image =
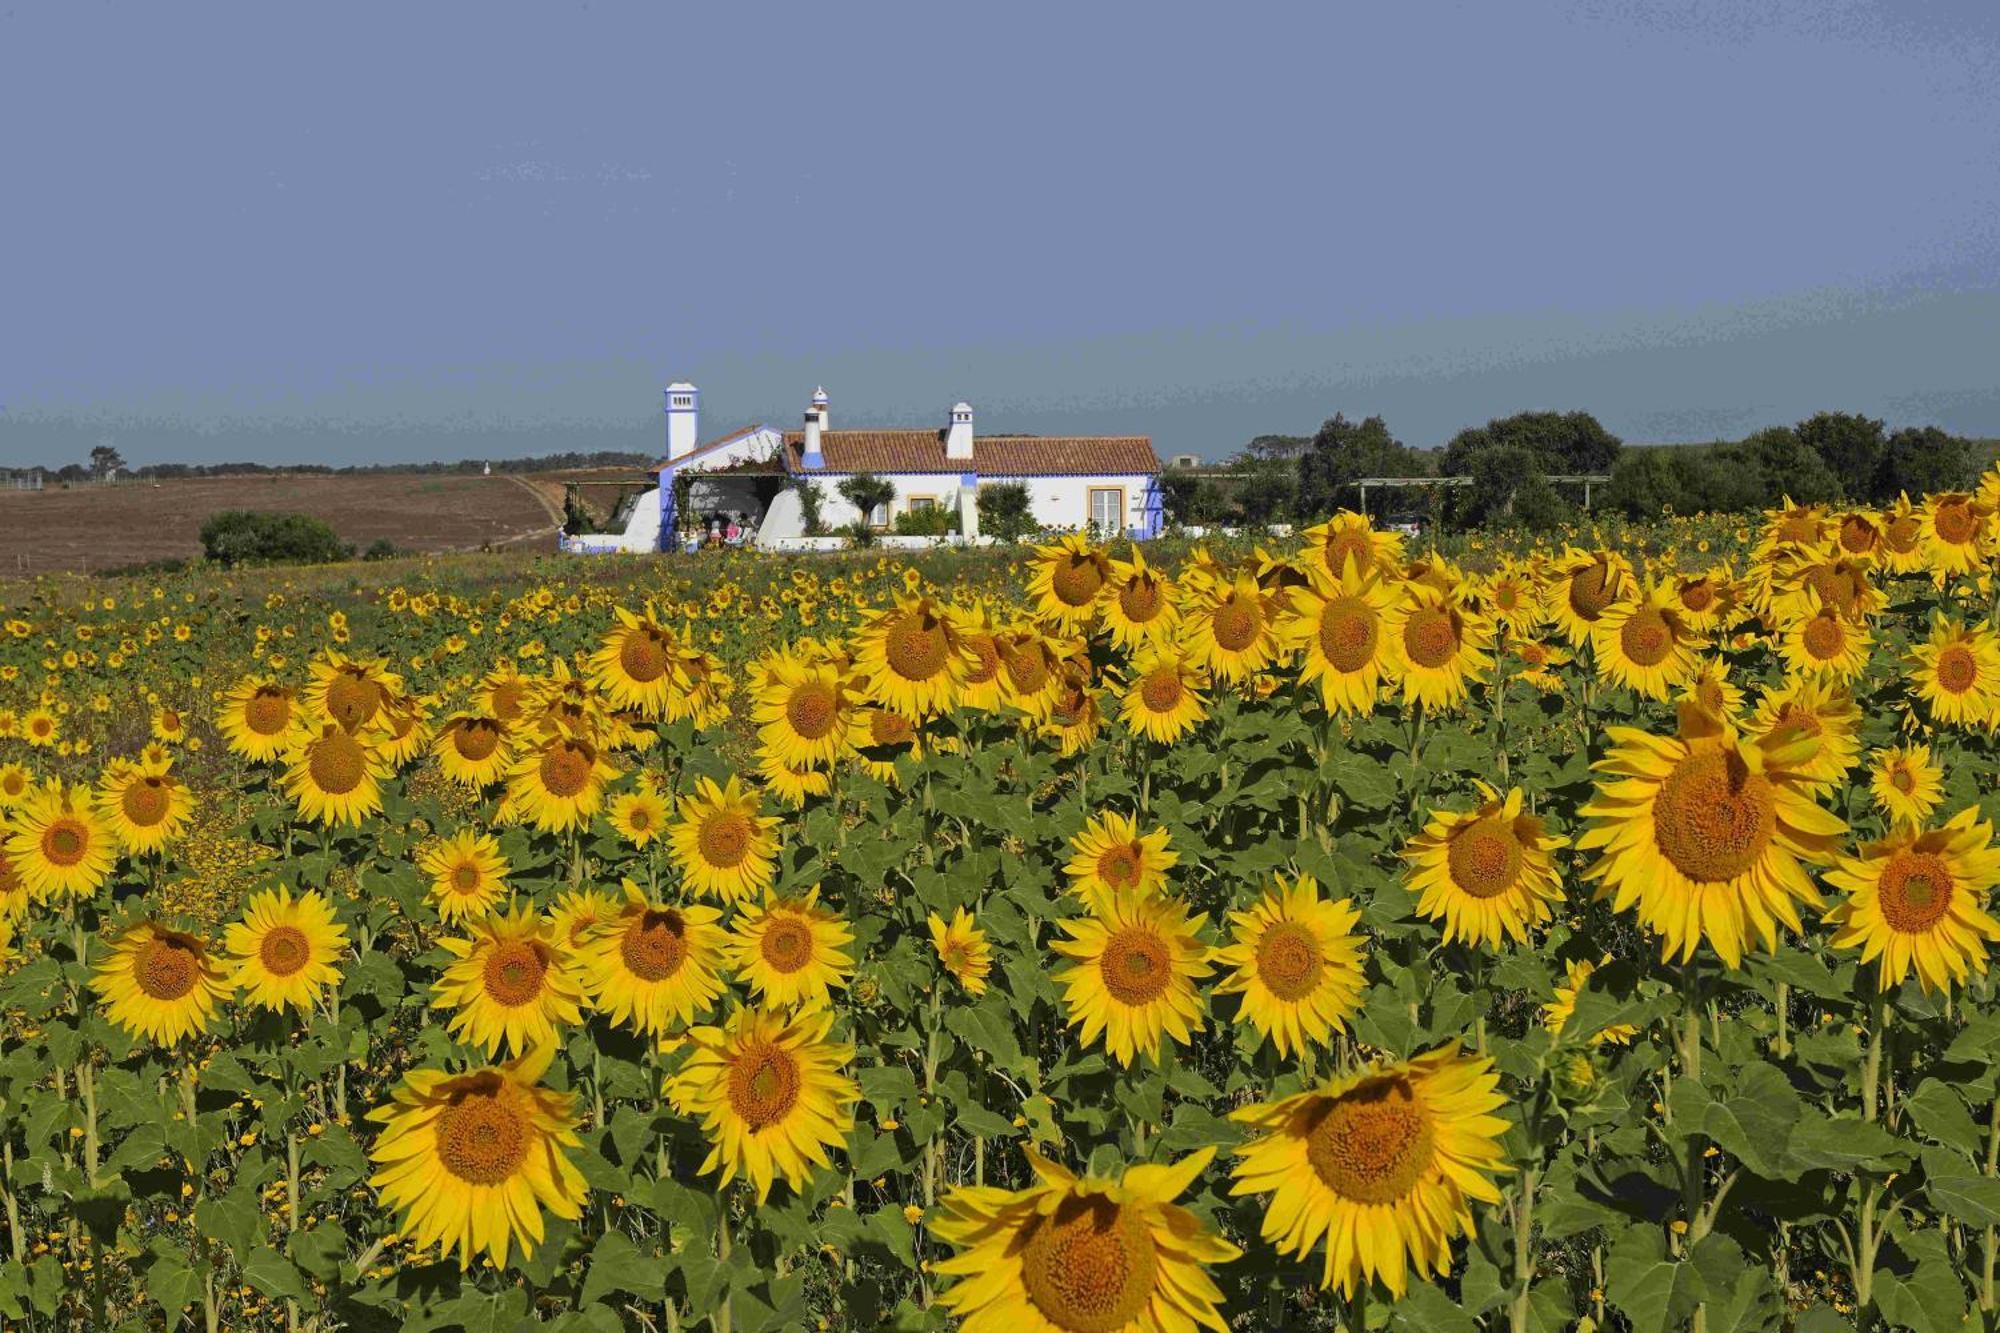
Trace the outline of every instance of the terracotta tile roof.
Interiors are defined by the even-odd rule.
[[[1041,437],[996,435],[975,437],[970,469],[987,476],[1122,475],[1157,473],[1161,466],[1148,437]],[[824,432],[821,438],[823,466],[815,470],[834,473],[958,473],[969,469],[965,461],[945,458],[945,430],[861,430]],[[787,466],[794,471],[806,471],[802,464],[803,432],[787,432],[784,437]]]

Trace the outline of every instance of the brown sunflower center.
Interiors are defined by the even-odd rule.
[[[644,805],[635,805],[627,811],[626,820],[628,827],[635,832],[645,832],[653,829],[654,821],[651,813]]]
[[[1325,544],[1326,559],[1329,570],[1336,574],[1343,574],[1346,560],[1352,557],[1357,574],[1366,574],[1373,564],[1373,546],[1367,534],[1353,529],[1347,529],[1330,536]]]
[[[1889,773],[1889,783],[1896,790],[1905,794],[1910,794],[1914,792],[1916,787],[1916,780],[1909,768],[1899,765]]]
[[[1161,583],[1150,576],[1129,578],[1119,592],[1117,599],[1121,614],[1132,623],[1142,625],[1150,622],[1160,614],[1166,605]]]
[[[760,943],[760,953],[764,962],[774,970],[786,974],[797,972],[811,962],[814,954],[814,938],[810,925],[795,916],[778,916],[767,924]]]
[[[1459,627],[1454,616],[1447,610],[1434,607],[1420,607],[1410,613],[1403,627],[1402,640],[1406,654],[1413,663],[1427,669],[1441,668],[1452,660],[1460,646]]]
[[[503,722],[512,721],[521,714],[526,688],[525,681],[509,680],[494,686],[489,693],[489,705],[495,718]]]
[[[1025,648],[1004,654],[1004,661],[1009,681],[1017,693],[1027,696],[1038,694],[1046,685],[1050,675],[1042,653],[1032,648]]]
[[[1812,618],[1802,630],[1801,640],[1808,654],[1817,661],[1828,661],[1838,656],[1846,645],[1846,634],[1843,626],[1837,617],[1823,613]]]
[[[1177,667],[1169,663],[1157,667],[1143,677],[1140,689],[1141,701],[1147,710],[1154,713],[1169,713],[1179,705],[1186,691]]]
[[[366,758],[360,743],[344,731],[334,730],[313,743],[308,760],[308,772],[315,786],[324,793],[337,796],[351,793],[361,786],[366,770]]]
[[[453,748],[459,757],[470,762],[481,762],[491,757],[499,746],[502,732],[496,720],[489,719],[467,719],[459,722],[452,729],[451,735]]]
[[[772,1043],[757,1040],[736,1055],[731,1064],[728,1086],[728,1095],[732,1108],[754,1131],[783,1120],[797,1103],[801,1087],[801,1071],[797,1058],[790,1052]]]
[[[1977,521],[1970,505],[1960,499],[1939,504],[1934,511],[1934,526],[1941,540],[1954,545],[1963,545],[1972,541],[1977,531]]]
[[[1716,589],[1704,579],[1686,585],[1680,589],[1680,601],[1685,608],[1696,613],[1704,612],[1713,605],[1716,598]]]
[[[1884,530],[1884,541],[1889,548],[1899,554],[1908,554],[1916,549],[1921,535],[1921,524],[1914,515],[1905,515],[1892,520]]]
[[[501,944],[489,953],[482,971],[484,991],[498,1004],[511,1007],[527,1004],[542,995],[550,960],[545,948],[533,942],[517,940]]]
[[[1570,578],[1567,591],[1567,600],[1572,611],[1585,622],[1595,622],[1615,599],[1618,588],[1618,582],[1614,568],[1606,561],[1600,559],[1578,571]]]
[[[310,943],[304,933],[295,926],[279,925],[267,930],[259,944],[259,958],[265,970],[277,977],[289,977],[303,969],[311,959]]]
[[[329,681],[326,696],[326,713],[345,730],[352,732],[373,718],[381,705],[383,694],[381,686],[367,675],[352,668],[344,668]]]
[[[1106,941],[1099,964],[1102,981],[1111,995],[1124,1004],[1134,1006],[1146,1004],[1165,993],[1172,979],[1172,956],[1167,942],[1157,930],[1145,925],[1129,925],[1112,932]]]
[[[204,969],[199,949],[191,941],[168,935],[155,935],[143,944],[132,961],[132,977],[138,988],[150,998],[161,1001],[179,1000],[193,991]]]
[[[885,709],[878,709],[870,716],[870,733],[872,746],[892,746],[912,743],[915,737],[914,727],[906,717]]]
[[[127,785],[120,797],[120,809],[130,823],[139,828],[151,828],[163,822],[169,813],[171,804],[170,789],[164,779],[156,775],[147,775]]]
[[[542,785],[551,796],[560,799],[572,799],[583,793],[588,787],[595,768],[595,752],[582,742],[572,739],[555,741],[545,749],[538,765],[538,770]]]
[[[785,711],[787,723],[794,733],[806,740],[820,740],[832,732],[837,712],[837,702],[833,688],[818,680],[810,680],[794,688],[787,697]]]
[[[83,861],[88,851],[90,840],[88,828],[78,819],[64,815],[50,823],[43,833],[41,847],[45,858],[56,866],[65,868],[74,866]]]
[[[704,818],[698,828],[697,843],[701,858],[706,865],[720,869],[734,868],[743,862],[750,850],[755,831],[748,816],[734,809],[715,812]]]
[[[1241,653],[1257,640],[1263,628],[1263,615],[1252,600],[1233,595],[1213,609],[1212,618],[1212,630],[1217,646],[1229,653]]]
[[[994,680],[1000,671],[1000,659],[995,641],[991,635],[982,633],[968,636],[965,641],[965,646],[974,663],[967,668],[966,681],[969,685],[983,685]]]
[[[1052,1215],[1035,1218],[1021,1255],[1023,1283],[1032,1306],[1048,1322],[1069,1333],[1109,1333],[1135,1326],[1153,1298],[1159,1267],[1155,1240],[1141,1215],[1100,1195],[1063,1200]]]
[[[1126,843],[1111,847],[1100,855],[1096,867],[1099,877],[1114,889],[1129,890],[1135,888],[1140,882],[1143,866],[1142,849],[1136,844]]]
[[[1683,758],[1661,785],[1653,809],[1656,843],[1661,854],[1687,878],[1698,883],[1722,883],[1738,877],[1757,863],[1776,832],[1776,793],[1768,777],[1752,772],[1736,750],[1700,750]]]
[[[1323,655],[1334,668],[1344,674],[1359,671],[1373,661],[1379,634],[1378,617],[1373,607],[1359,597],[1341,596],[1329,600],[1322,609],[1318,629],[1318,641]]]
[[[1436,1124],[1406,1080],[1391,1077],[1362,1085],[1316,1108],[1306,1133],[1308,1162],[1321,1180],[1343,1198],[1365,1204],[1395,1204],[1406,1197],[1432,1166],[1435,1154]]]
[[[1955,881],[1946,861],[1933,853],[1905,850],[1894,855],[1881,873],[1878,889],[1878,901],[1883,917],[1890,926],[1899,932],[1913,934],[1925,932],[1943,917],[1950,907]]]
[[[435,1141],[438,1159],[451,1174],[468,1184],[494,1187],[512,1179],[526,1160],[533,1135],[522,1111],[505,1098],[497,1075],[474,1075],[471,1087],[457,1095],[436,1120]]]
[[[1522,844],[1505,818],[1492,813],[1463,826],[1451,838],[1447,851],[1447,862],[1454,885],[1469,896],[1482,900],[1495,897],[1511,889],[1520,877],[1523,858]]]
[[[1820,523],[1811,514],[1787,514],[1776,524],[1773,534],[1774,540],[1781,544],[1814,544],[1820,540]]]
[[[689,949],[687,922],[678,911],[669,910],[648,910],[636,916],[626,928],[620,944],[621,958],[627,969],[643,981],[657,982],[675,975],[687,960]]]
[[[1070,608],[1084,608],[1095,602],[1106,582],[1106,572],[1100,559],[1092,554],[1067,552],[1057,556],[1052,567],[1050,584],[1052,593],[1059,602]]]
[[[670,659],[656,632],[643,628],[630,630],[626,633],[620,647],[618,658],[621,669],[631,680],[641,684],[649,684],[662,678],[668,670]]]
[[[1947,646],[1938,653],[1936,668],[1936,679],[1941,688],[1952,694],[1961,694],[1971,690],[1978,678],[1978,664],[1973,654],[1965,645],[1953,643]]]
[[[1629,660],[1641,667],[1655,667],[1669,658],[1675,646],[1675,635],[1672,626],[1662,611],[1648,604],[1629,617],[1621,627],[1619,635],[1621,649]]]
[[[1256,971],[1258,977],[1279,1000],[1296,1001],[1312,993],[1318,982],[1324,963],[1318,941],[1306,927],[1296,922],[1281,922],[1265,930],[1256,949]]]
[[[452,888],[461,893],[470,893],[479,888],[482,882],[482,876],[478,867],[470,861],[461,861],[450,871],[449,882]]]
[[[903,615],[890,625],[884,638],[884,658],[889,668],[906,680],[926,683],[944,672],[948,663],[951,644],[949,633],[941,620],[917,610]]]
[[[290,723],[291,703],[289,693],[281,687],[267,685],[258,687],[243,705],[242,720],[248,730],[260,736],[270,737],[282,734]]]

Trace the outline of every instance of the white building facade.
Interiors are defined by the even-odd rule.
[[[816,544],[808,532],[798,487],[811,482],[818,492],[820,524],[830,532],[864,518],[839,491],[840,484],[863,473],[890,483],[894,497],[866,518],[877,530],[893,530],[899,516],[927,509],[943,510],[952,528],[965,540],[978,539],[977,494],[987,486],[1018,483],[1025,488],[1034,522],[1044,530],[1085,530],[1143,540],[1160,535],[1163,517],[1159,462],[1148,437],[1052,437],[976,434],[973,407],[956,403],[940,427],[896,430],[834,430],[826,389],[815,390],[799,430],[783,431],[758,423],[700,443],[700,394],[693,384],[675,383],[666,390],[668,457],[653,469],[660,482],[657,492],[641,498],[626,532],[564,538],[564,548],[582,553],[683,549],[734,523],[761,547],[782,548]]]

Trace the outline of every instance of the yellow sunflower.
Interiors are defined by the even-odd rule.
[[[1908,575],[1918,573],[1924,568],[1926,556],[1923,518],[1916,512],[1907,495],[1903,495],[1881,515],[1882,542],[1878,554],[1884,570],[1891,575]]]
[[[765,790],[783,804],[794,809],[802,807],[808,799],[827,795],[831,789],[830,773],[826,770],[810,767],[792,768],[767,750],[759,750],[756,773]]]
[[[1132,662],[1131,684],[1127,687],[1120,703],[1120,718],[1128,728],[1160,744],[1171,745],[1183,738],[1206,718],[1206,674],[1179,646],[1155,645],[1141,649]]]
[[[854,969],[853,956],[846,951],[855,937],[843,917],[819,904],[819,885],[815,885],[803,896],[780,896],[767,890],[762,904],[746,903],[734,920],[725,955],[763,1007],[775,1010],[828,1004],[832,988],[845,988]]]
[[[1682,617],[1670,594],[1661,585],[1650,583],[1638,589],[1633,597],[1615,602],[1602,611],[1591,632],[1593,655],[1599,675],[1648,699],[1663,700],[1698,672],[1702,663],[1697,651],[1707,644]]]
[[[1141,836],[1135,818],[1108,810],[1092,817],[1069,843],[1074,852],[1065,869],[1071,888],[1092,910],[1098,910],[1118,896],[1156,896],[1167,891],[1167,873],[1180,859],[1169,845],[1169,834],[1163,826]]]
[[[1403,539],[1399,533],[1374,530],[1369,517],[1343,509],[1325,522],[1306,529],[1302,535],[1305,553],[1318,565],[1320,573],[1331,579],[1340,579],[1350,562],[1361,577],[1389,578],[1401,565],[1403,558]]]
[[[229,957],[232,987],[244,990],[247,1003],[271,1010],[293,1009],[307,1015],[325,991],[341,982],[337,964],[347,947],[346,928],[337,921],[331,904],[318,891],[308,891],[295,899],[287,887],[252,895],[246,903],[243,919],[226,927],[224,943]]]
[[[118,1027],[160,1045],[172,1045],[189,1035],[204,1032],[232,989],[224,970],[214,964],[199,938],[146,920],[123,930],[94,965],[93,988],[104,1001],[106,1017]]]
[[[950,608],[929,598],[897,597],[893,608],[879,612],[857,636],[856,669],[867,678],[868,696],[879,704],[917,720],[951,708],[970,664],[956,616]]]
[[[1551,617],[1575,648],[1589,640],[1598,620],[1615,603],[1630,596],[1635,583],[1629,561],[1623,556],[1607,552],[1592,553],[1569,548],[1553,567],[1547,604]]]
[[[1992,512],[1975,495],[1953,492],[1930,495],[1918,514],[1926,563],[1940,584],[1950,578],[1977,573],[1984,569],[1992,549]]]
[[[403,679],[389,670],[386,658],[351,658],[330,647],[309,665],[312,681],[305,691],[304,704],[313,716],[335,724],[352,735],[375,720],[387,700],[404,692]]]
[[[118,854],[117,837],[92,806],[82,791],[52,783],[29,797],[0,830],[5,832],[5,847],[22,883],[36,902],[69,897],[92,897],[110,876]]]
[[[1560,1037],[1574,1013],[1578,997],[1598,966],[1581,959],[1572,959],[1565,966],[1565,984],[1556,987],[1553,1001],[1541,1007],[1543,1026],[1554,1036]],[[1588,1045],[1629,1045],[1639,1031],[1631,1024],[1613,1024],[1597,1031],[1587,1038]]]
[[[1465,1056],[1453,1042],[1404,1062],[1380,1063],[1328,1080],[1313,1090],[1235,1111],[1230,1118],[1250,1126],[1257,1136],[1234,1151],[1242,1159],[1233,1170],[1232,1195],[1269,1195],[1260,1234],[1282,1253],[1303,1258],[1321,1241],[1326,1249],[1321,1285],[1349,1295],[1377,1281],[1395,1298],[1403,1297],[1412,1273],[1420,1280],[1450,1271],[1452,1240],[1475,1226],[1469,1202],[1497,1203],[1501,1196],[1489,1178],[1503,1169],[1506,1158],[1500,1140],[1508,1123],[1493,1113],[1505,1104],[1491,1060]]]
[[[719,897],[727,904],[762,894],[775,875],[778,841],[773,831],[782,822],[778,817],[761,815],[761,798],[732,774],[724,787],[705,776],[697,781],[694,792],[680,800],[680,820],[668,835],[672,852],[691,893]]]
[[[622,839],[636,849],[643,850],[663,833],[670,816],[666,801],[657,791],[643,787],[617,795],[611,801],[608,813],[609,823]]]
[[[1795,932],[1801,929],[1796,902],[1819,906],[1821,899],[1801,863],[1830,861],[1845,823],[1813,803],[1795,766],[1809,761],[1816,746],[1789,733],[1748,741],[1730,724],[1689,704],[1681,704],[1679,735],[1660,738],[1632,728],[1610,727],[1613,750],[1595,766],[1601,774],[1594,797],[1579,811],[1589,823],[1576,845],[1599,856],[1584,874],[1616,911],[1635,911],[1641,926],[1661,938],[1662,958],[1688,960],[1705,938],[1730,970],[1739,967],[1747,943],[1774,948],[1778,923]]]
[[[899,782],[896,761],[902,758],[921,759],[925,752],[922,738],[914,723],[901,713],[871,705],[862,710],[860,720],[863,731],[856,758],[859,767],[877,780],[892,786]]]
[[[1289,610],[1280,623],[1280,635],[1303,652],[1300,680],[1303,684],[1317,683],[1328,712],[1358,715],[1372,710],[1379,695],[1385,664],[1385,620],[1397,602],[1396,593],[1379,579],[1363,575],[1350,556],[1344,569],[1334,576],[1316,574],[1310,585],[1289,590]]]
[[[373,729],[381,756],[391,767],[399,769],[417,756],[431,740],[431,715],[435,701],[425,696],[404,695],[387,697]]]
[[[1788,729],[1796,738],[1810,738],[1816,743],[1810,757],[1796,765],[1795,771],[1816,795],[1832,791],[1859,759],[1861,713],[1848,690],[1834,687],[1820,677],[1795,678],[1766,691],[1744,728],[1749,735],[1761,737]]]
[[[253,674],[246,677],[226,693],[216,724],[231,751],[254,762],[274,761],[282,756],[297,713],[297,701],[293,690],[267,677]]]
[[[1671,604],[1688,630],[1699,636],[1709,636],[1722,628],[1735,612],[1738,595],[1735,581],[1726,569],[1678,575],[1672,579],[1669,594]]]
[[[594,1007],[616,1025],[627,1025],[644,1035],[663,1036],[705,1013],[726,989],[720,975],[726,943],[718,909],[704,906],[671,906],[650,902],[630,879],[624,881],[625,903],[614,917],[595,928],[578,952],[577,967]]]
[[[1442,921],[1444,943],[1460,941],[1497,950],[1507,941],[1526,944],[1530,928],[1551,918],[1551,904],[1564,900],[1550,852],[1568,844],[1566,839],[1546,834],[1542,819],[1525,811],[1522,791],[1515,787],[1503,797],[1485,783],[1474,780],[1483,802],[1470,812],[1434,811],[1426,828],[1405,848],[1407,886],[1418,898],[1415,911],[1421,918]]]
[[[430,892],[441,920],[447,923],[485,916],[509,892],[505,879],[511,868],[496,838],[468,826],[425,850],[418,859],[418,866],[430,879]]]
[[[1829,943],[1838,948],[1859,948],[1863,965],[1878,960],[1878,986],[1884,992],[1900,984],[1913,968],[1922,990],[1948,992],[1974,972],[1985,975],[1987,950],[2000,939],[2000,925],[1985,911],[1990,891],[2000,879],[2000,850],[1993,847],[1993,826],[1978,819],[1978,807],[1967,807],[1937,829],[1904,826],[1882,841],[1866,844],[1855,855],[1843,855],[1826,882],[1848,894],[1827,912],[1827,921],[1837,928]]]
[[[834,1016],[826,1009],[804,1010],[788,1020],[774,1013],[746,1008],[738,1011],[726,1027],[699,1027],[687,1032],[688,1058],[666,1087],[677,1109],[698,1119],[712,1147],[699,1172],[720,1170],[722,1187],[743,1174],[754,1184],[760,1205],[767,1200],[774,1181],[781,1179],[796,1192],[814,1167],[831,1166],[830,1148],[842,1145],[853,1124],[861,1089],[844,1071],[853,1059],[854,1046],[829,1039]]]
[[[1385,654],[1390,680],[1401,689],[1405,706],[1435,711],[1456,707],[1468,697],[1470,683],[1483,678],[1495,664],[1490,654],[1492,631],[1490,623],[1446,594],[1424,585],[1406,584],[1403,597],[1384,615]]]
[[[1076,1175],[1027,1148],[1025,1153],[1036,1182],[1023,1190],[960,1185],[946,1195],[931,1226],[936,1236],[959,1252],[934,1268],[958,1279],[940,1298],[966,1333],[1147,1333],[1208,1327],[1221,1333],[1229,1327],[1218,1307],[1225,1297],[1203,1266],[1227,1264],[1242,1253],[1194,1214],[1174,1203],[1208,1166],[1216,1150],[1204,1147],[1173,1164],[1131,1165],[1115,1179]]]
[[[32,897],[19,868],[7,848],[4,827],[0,825],[0,919],[11,920],[20,918],[26,914]]]
[[[433,1007],[454,1011],[446,1026],[453,1039],[479,1048],[491,1058],[504,1045],[517,1056],[545,1043],[560,1044],[563,1027],[580,1023],[582,994],[567,946],[535,907],[525,904],[469,922],[466,938],[445,938],[439,945],[455,958],[436,983]]]
[[[980,996],[986,991],[992,964],[990,943],[970,913],[962,907],[957,909],[948,925],[936,912],[928,914],[927,923],[934,948],[941,964],[959,983],[969,995]]]
[[[475,1253],[483,1252],[495,1267],[505,1268],[513,1251],[528,1259],[545,1236],[544,1211],[562,1219],[578,1219],[589,1194],[586,1182],[571,1157],[579,1145],[574,1094],[540,1087],[554,1048],[546,1047],[501,1065],[454,1075],[440,1070],[411,1070],[388,1103],[367,1113],[383,1127],[369,1155],[379,1169],[369,1180],[387,1206],[402,1214],[401,1232],[416,1246],[457,1252],[461,1268],[469,1268]]]
[[[1779,637],[1779,650],[1789,674],[1820,678],[1843,684],[1856,680],[1866,668],[1872,637],[1865,625],[1850,620],[1819,600],[1817,594],[1809,594],[1811,613],[1783,629]]]
[[[677,689],[675,668],[681,645],[655,618],[651,605],[643,618],[622,607],[613,607],[617,623],[589,660],[591,678],[617,708],[637,710],[642,716],[653,720],[665,717]]]
[[[1874,802],[1892,824],[1922,825],[1942,801],[1943,770],[1933,762],[1929,744],[1914,745],[1875,751],[1869,759],[1869,791]]]
[[[1094,546],[1087,534],[1071,532],[1052,545],[1036,547],[1027,589],[1037,615],[1060,626],[1066,633],[1087,630],[1097,619],[1101,603],[1113,579],[1114,567],[1109,555]]]
[[[25,765],[17,762],[0,764],[0,813],[20,808],[25,803],[33,788],[33,775]]]
[[[32,748],[46,748],[56,746],[61,736],[60,722],[55,713],[46,707],[37,707],[24,714],[21,721],[21,735]]]
[[[382,809],[382,783],[394,775],[392,768],[366,734],[356,735],[330,719],[313,728],[295,731],[286,754],[282,784],[302,819],[327,827],[359,824]]]
[[[513,746],[507,724],[489,715],[461,710],[447,718],[432,741],[432,750],[444,775],[453,782],[481,791],[504,778],[513,761]]]
[[[1178,586],[1168,574],[1146,562],[1143,553],[1135,547],[1130,561],[1114,561],[1110,586],[1102,602],[1103,619],[1115,643],[1131,652],[1172,638],[1181,621]]]
[[[1927,642],[1914,645],[1909,655],[1910,679],[1936,725],[1992,728],[2000,717],[2000,640],[1984,622],[1968,627],[1956,619],[1936,615]]]
[[[1363,937],[1355,931],[1360,912],[1348,898],[1325,900],[1315,879],[1305,875],[1288,884],[1282,875],[1249,911],[1231,913],[1232,943],[1215,954],[1217,964],[1235,969],[1216,986],[1216,994],[1242,994],[1237,1019],[1251,1023],[1262,1038],[1273,1041],[1281,1058],[1325,1044],[1333,1032],[1345,1030],[1356,1010],[1365,980],[1362,969]]]
[[[617,919],[625,901],[620,897],[596,889],[576,889],[562,894],[547,913],[555,941],[574,956],[573,961],[578,966],[586,943],[591,940],[598,928]]]
[[[101,777],[96,796],[99,813],[130,854],[156,853],[184,833],[194,811],[194,800],[185,785],[172,775],[170,763],[141,765],[124,760],[109,767]]]
[[[562,833],[588,825],[602,806],[607,783],[618,775],[618,770],[597,742],[580,735],[556,734],[521,752],[508,771],[507,801],[517,816],[543,832]]]
[[[1181,905],[1168,898],[1118,895],[1092,916],[1062,920],[1059,924],[1071,938],[1053,942],[1052,947],[1075,964],[1054,974],[1064,993],[1069,1024],[1080,1028],[1079,1043],[1089,1047],[1102,1036],[1109,1054],[1127,1068],[1142,1055],[1160,1059],[1163,1036],[1185,1046],[1203,1022],[1202,996],[1195,982],[1211,970],[1209,953]]]
[[[1745,699],[1744,690],[1730,679],[1730,666],[1722,658],[1708,658],[1681,692],[1680,699],[1697,704],[1705,711],[1721,718],[1735,719],[1741,714]]]
[[[1497,568],[1476,582],[1478,600],[1499,629],[1510,635],[1533,634],[1546,620],[1545,590],[1535,571],[1528,563],[1506,556]]]
[[[859,705],[837,667],[833,663],[809,661],[784,653],[767,665],[764,684],[755,691],[751,719],[758,725],[761,744],[785,766],[793,769],[832,765],[863,742],[864,730]]]
[[[1035,626],[1022,624],[995,634],[995,645],[1001,660],[1000,686],[1006,702],[1038,722],[1047,719],[1062,687],[1061,668],[1063,649],[1061,643]]]
[[[1218,586],[1197,597],[1188,611],[1181,638],[1193,663],[1223,682],[1237,682],[1271,665],[1284,648],[1275,630],[1279,600],[1264,589],[1246,572],[1239,572],[1230,583]]]

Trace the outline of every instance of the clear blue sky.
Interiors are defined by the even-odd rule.
[[[1461,425],[1527,407],[1586,407],[1630,440],[1711,438],[1832,406],[2000,435],[2000,8],[1992,0],[1331,5],[865,5],[46,3],[0,0],[0,462],[61,461],[74,442],[111,438],[131,459],[372,461],[567,447],[653,447],[668,379],[700,383],[708,435],[748,419],[795,420],[815,383],[831,391],[837,425],[938,422],[958,396],[975,402],[983,429],[1145,431],[1167,452],[1225,453],[1260,431],[1310,431],[1324,415],[1381,412],[1408,442],[1436,444]]]

